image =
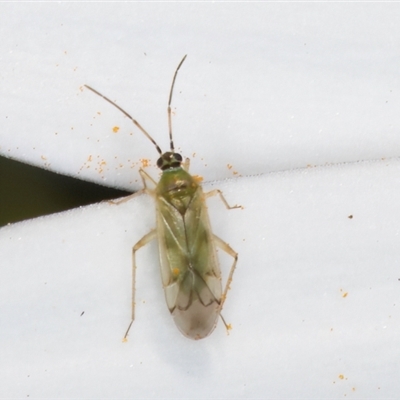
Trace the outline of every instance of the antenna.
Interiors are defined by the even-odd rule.
[[[119,110],[133,122],[142,132],[154,145],[159,154],[162,155],[162,151],[156,142],[144,128],[140,125],[138,121],[134,119],[131,115],[114,102],[96,90],[89,86],[85,84],[84,86],[108,102]],[[183,63],[187,56],[185,55],[179,64],[175,71],[170,91],[168,105],[168,120],[169,130],[170,146],[171,152],[174,152],[174,147],[172,133],[171,108],[171,104],[174,86],[178,71]]]
[[[160,148],[153,138],[150,135],[134,118],[123,109],[114,102],[91,87],[85,84],[84,86],[111,104],[119,110],[130,119],[131,119],[134,124],[140,129],[151,142],[155,145],[156,149],[161,156],[162,152]]]
[[[186,54],[181,61],[176,69],[173,79],[170,91],[168,105],[168,124],[169,128],[170,148],[171,152],[174,153],[174,147],[172,133],[171,109],[171,104],[174,86],[177,75],[178,72],[180,68],[187,56]]]

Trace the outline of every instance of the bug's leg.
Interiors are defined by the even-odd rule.
[[[142,169],[140,169],[139,172],[141,176],[144,186],[144,187],[147,191],[147,187],[146,180],[153,182],[152,183],[152,184],[157,185],[157,182],[146,172]]]
[[[128,196],[121,199],[113,200],[109,200],[108,202],[112,204],[119,205],[124,203],[130,200],[136,196],[138,196],[144,193],[149,194],[151,194],[152,191],[148,187],[146,182],[149,181],[155,186],[158,184],[151,178],[152,177],[143,170],[141,168],[139,171],[144,187],[144,188]]]
[[[188,158],[186,158],[184,162],[182,164],[183,169],[187,172],[189,172],[190,164],[190,159]]]
[[[144,190],[145,189],[142,189],[132,194],[120,199],[114,200],[108,200],[108,204],[109,203],[116,205],[119,205],[124,203],[130,200],[136,196],[143,194]]]
[[[134,321],[135,317],[135,286],[136,264],[136,259],[135,254],[139,249],[143,247],[156,237],[156,230],[154,229],[144,236],[133,246],[132,251],[132,312],[131,321],[124,336],[123,341],[127,341],[127,337],[130,329]],[[140,193],[144,193],[152,195],[153,191],[147,187],[147,181],[149,181],[155,185],[157,184],[144,170],[140,169],[139,171],[141,178],[143,182],[144,188],[135,194]]]
[[[243,210],[243,207],[239,205],[230,206],[226,200],[222,193],[219,189],[215,189],[211,191],[206,193],[205,192],[205,197],[208,198],[212,196],[219,195],[220,197],[220,198],[228,210],[229,209],[242,208]]]
[[[142,190],[146,192],[146,193],[150,195],[153,193],[153,189],[150,189],[148,186],[148,182],[150,182],[153,187],[157,186],[157,182],[146,172],[142,169],[139,170],[139,171],[144,187]]]
[[[135,253],[141,248],[148,244],[152,240],[156,237],[156,230],[154,229],[144,236],[133,246],[132,251],[132,308],[131,321],[124,336],[123,341],[127,341],[127,337],[130,329],[134,321],[135,317],[135,286],[136,264],[136,260]]]
[[[217,246],[222,250],[232,257],[234,260],[229,273],[223,293],[221,298],[220,309],[220,316],[228,332],[231,328],[230,324],[227,324],[225,320],[221,314],[222,309],[227,296],[227,293],[230,288],[230,284],[231,284],[238,259],[238,253],[233,250],[228,244],[217,236],[213,235],[216,246]]]

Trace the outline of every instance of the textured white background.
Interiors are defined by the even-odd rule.
[[[0,153],[44,168],[113,186],[138,189],[137,171],[142,159],[157,161],[155,149],[122,114],[81,86],[86,82],[110,97],[136,117],[165,150],[167,141],[166,101],[174,69],[184,54],[189,55],[178,77],[174,100],[174,130],[177,150],[192,158],[192,171],[208,181],[236,178],[205,187],[221,187],[230,203],[241,203],[245,210],[226,211],[217,200],[210,200],[213,229],[240,253],[239,263],[223,315],[234,327],[228,337],[220,323],[211,337],[197,343],[180,336],[165,306],[159,277],[156,242],[138,254],[137,291],[137,318],[127,344],[121,342],[130,314],[130,248],[154,226],[154,208],[144,195],[117,207],[106,203],[17,224],[0,229],[1,278],[0,283],[0,396],[7,398],[344,398],[386,398],[398,396],[400,389],[400,290],[399,201],[400,107],[399,84],[400,4],[358,3],[204,3],[28,4],[2,4],[0,16]],[[221,256],[223,268],[231,261]]]

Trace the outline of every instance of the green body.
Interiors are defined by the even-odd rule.
[[[166,298],[167,304],[177,326],[185,336],[195,339],[200,339],[209,335],[215,327],[220,311],[222,289],[220,271],[203,191],[201,187],[190,174],[181,167],[175,167],[164,171],[155,191],[155,195],[157,211],[157,235],[159,246],[162,280]]]

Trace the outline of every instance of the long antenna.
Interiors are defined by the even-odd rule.
[[[162,155],[162,152],[160,148],[153,138],[150,135],[134,118],[123,109],[114,102],[91,87],[85,84],[84,86],[111,104],[119,110],[130,119],[132,120],[132,121],[145,135],[155,146],[159,154]],[[172,95],[172,90],[171,93]]]
[[[172,133],[171,109],[171,104],[174,86],[177,75],[178,72],[180,68],[187,56],[186,54],[180,62],[175,72],[172,83],[170,91],[169,99],[168,104],[168,122],[169,128],[170,148],[171,152],[174,153],[174,147]]]

